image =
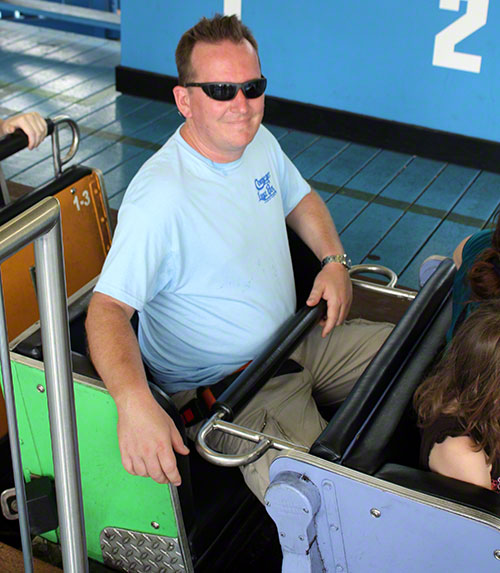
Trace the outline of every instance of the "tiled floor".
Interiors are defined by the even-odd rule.
[[[416,288],[418,267],[424,258],[433,253],[450,254],[461,239],[490,223],[500,203],[500,175],[348,142],[268,125],[302,173],[321,194],[333,215],[345,246],[355,263],[377,261],[395,270],[400,276],[400,284]],[[0,117],[27,110],[38,110],[43,116],[68,115],[77,121],[81,129],[82,139],[76,161],[103,170],[111,206],[118,208],[128,183],[138,169],[167,139],[180,123],[181,119],[172,105],[120,94],[114,88],[114,68],[120,61],[120,43],[112,41],[56,31],[0,20]],[[49,141],[33,152],[25,151],[3,162],[2,166],[7,177],[21,183],[36,186],[52,178],[52,162]]]

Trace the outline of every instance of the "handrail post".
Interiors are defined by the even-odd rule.
[[[59,201],[50,196],[0,227],[0,263],[26,245],[34,241],[37,282],[37,290],[43,346],[48,407],[52,447],[63,566],[65,573],[87,573],[88,569],[78,448],[68,320]],[[28,542],[28,554],[25,558],[26,571],[32,571],[29,521],[26,510],[23,472],[17,443],[13,449],[13,462],[16,484],[16,494],[20,499],[23,515],[19,520],[22,528],[23,547]],[[0,352],[4,381],[12,381],[6,328],[1,329],[4,316],[0,311]],[[6,397],[9,419],[9,429],[18,434],[13,391],[7,391]]]
[[[32,573],[34,569],[30,532],[29,520],[27,506],[25,485],[23,475],[16,411],[9,351],[7,326],[2,282],[0,273],[0,352],[1,368],[9,433],[9,439],[13,470],[14,483],[16,492],[18,516],[25,573]]]
[[[50,426],[53,455],[56,492],[64,571],[79,573],[88,570],[88,565],[84,524],[76,423],[76,418],[70,347],[69,329],[60,216],[49,232],[34,241],[35,254],[37,293],[39,307]]]

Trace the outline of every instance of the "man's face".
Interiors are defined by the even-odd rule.
[[[209,98],[200,87],[176,88],[182,90],[175,95],[180,110],[187,120],[183,135],[188,142],[201,153],[216,162],[224,163],[238,159],[255,135],[262,120],[264,109],[264,95],[254,99],[246,99],[240,89],[233,100],[220,102]],[[229,40],[216,44],[200,42],[195,45],[191,60],[194,76],[191,81],[200,82],[228,82],[241,83],[261,77],[261,72],[257,54],[249,42],[245,40],[237,45]]]

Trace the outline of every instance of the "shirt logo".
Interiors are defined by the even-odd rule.
[[[255,184],[257,191],[259,201],[267,202],[273,198],[277,193],[276,189],[272,185],[270,181],[270,172],[267,172],[264,176],[259,179],[255,179]]]

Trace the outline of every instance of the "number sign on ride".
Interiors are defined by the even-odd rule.
[[[469,72],[480,73],[482,57],[479,55],[455,51],[456,45],[463,40],[467,38],[486,24],[488,15],[489,0],[466,0],[467,4],[466,12],[459,18],[436,35],[435,38],[433,58],[433,65]],[[460,7],[460,0],[440,0],[439,5],[440,9],[458,11]]]
[[[89,206],[91,201],[90,200],[90,195],[88,190],[84,190],[82,193],[82,197],[80,200],[76,194],[75,195],[73,201],[73,203],[76,207],[78,211],[80,211],[82,206]]]

